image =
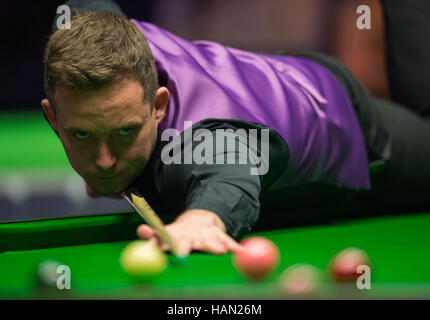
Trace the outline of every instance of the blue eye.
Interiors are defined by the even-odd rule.
[[[73,135],[79,140],[87,140],[90,136],[90,134],[86,132],[78,132]]]
[[[119,130],[119,134],[124,136],[127,135],[131,134],[132,130],[132,128],[124,128]]]

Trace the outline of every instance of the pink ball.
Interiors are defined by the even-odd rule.
[[[233,263],[238,272],[247,278],[253,280],[261,280],[274,270],[278,266],[280,258],[279,250],[275,244],[266,238],[260,237],[251,237],[244,240],[240,243],[243,246],[244,250],[238,253],[233,256]]]

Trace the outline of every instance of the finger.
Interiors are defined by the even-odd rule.
[[[200,237],[196,238],[195,238],[192,243],[192,250],[201,251],[203,251],[204,247],[204,245]]]
[[[138,227],[137,232],[139,237],[146,239],[150,239],[154,238],[157,240],[157,244],[162,250],[166,251],[170,250],[170,249],[169,245],[162,241],[157,232],[150,226],[146,224],[143,224]],[[165,229],[168,231],[168,228]]]
[[[227,248],[219,238],[215,236],[211,236],[213,237],[207,238],[203,241],[204,243],[204,251],[214,254],[226,254],[228,250],[227,249]]]
[[[148,241],[148,243],[152,244],[156,246],[159,246],[159,242],[157,238],[158,237],[153,236],[155,237],[151,237]]]
[[[149,242],[156,245],[157,246],[162,250],[164,251],[168,251],[169,250],[169,246],[162,242],[157,235],[154,235],[154,236],[148,239],[148,243]]]
[[[155,230],[150,227],[149,225],[143,224],[137,228],[137,236],[143,239],[147,239],[147,240],[156,236],[156,234]]]
[[[144,224],[143,224],[138,227],[137,232],[138,236],[143,239],[148,240],[148,242],[155,244],[155,245],[160,247],[162,250],[167,251],[169,248],[166,244],[162,243],[155,231],[149,226]]]
[[[183,239],[177,242],[177,247],[178,251],[181,256],[188,256],[190,253],[192,249],[192,241],[189,239]]]
[[[170,249],[170,247],[165,243],[158,239],[159,241],[160,248],[165,251],[169,251]]]
[[[227,249],[233,253],[238,253],[244,251],[244,247],[237,242],[229,236],[227,234],[223,233],[221,236],[223,242]]]

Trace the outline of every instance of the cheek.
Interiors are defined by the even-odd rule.
[[[136,140],[135,144],[130,148],[127,156],[129,159],[135,163],[140,163],[143,161],[147,160],[148,157],[150,152],[148,147],[148,143],[149,143],[148,139],[138,139],[140,140]]]
[[[156,135],[154,135],[153,130],[145,130],[147,131],[141,133],[134,143],[132,148],[130,150],[130,155],[134,160],[140,164],[142,164],[142,159],[144,163],[146,163],[150,156],[153,148],[154,142],[155,144]]]
[[[85,169],[89,160],[89,156],[87,151],[81,150],[74,147],[70,144],[68,140],[61,137],[61,141],[66,154],[69,161],[74,170],[78,172],[78,173],[82,173]]]

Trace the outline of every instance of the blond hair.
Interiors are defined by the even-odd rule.
[[[155,94],[158,82],[155,64],[151,51],[145,38],[137,26],[125,18],[109,12],[101,11],[89,11],[75,16],[71,21],[71,28],[57,30],[50,38],[45,51],[44,60],[44,83],[46,95],[54,107],[54,96],[56,88],[63,88],[96,91],[107,85],[117,84],[124,79],[132,79],[138,81],[143,86],[144,94],[143,101],[151,103],[151,109],[155,101]]]

